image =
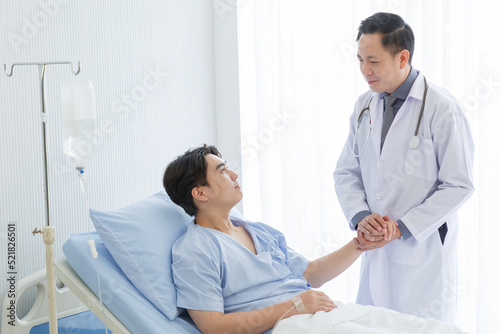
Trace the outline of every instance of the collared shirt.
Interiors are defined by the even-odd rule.
[[[387,92],[382,93],[380,98],[384,100],[383,104],[385,110],[385,101],[384,97],[388,95],[392,95],[397,98],[396,102],[393,104],[394,116],[395,116],[407,98],[412,87],[418,75],[418,73],[412,66],[409,74],[405,80],[392,94],[388,94]]]

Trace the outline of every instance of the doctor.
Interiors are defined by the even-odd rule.
[[[453,323],[455,319],[456,297],[456,250],[458,226],[457,211],[473,193],[472,170],[474,147],[468,123],[456,100],[444,89],[427,82],[423,74],[411,66],[414,44],[414,36],[411,28],[398,14],[378,13],[361,22],[357,35],[360,70],[370,89],[357,100],[350,121],[350,132],[334,173],[335,187],[339,201],[352,229],[357,231],[362,248],[374,248],[363,256],[357,303],[387,307],[400,312],[447,321]],[[383,237],[386,215],[398,223],[395,237]]]

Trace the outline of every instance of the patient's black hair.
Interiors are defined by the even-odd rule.
[[[166,168],[163,179],[163,185],[168,195],[172,201],[183,208],[188,215],[193,216],[199,211],[194,204],[193,197],[191,192],[193,188],[200,186],[208,186],[207,175],[207,162],[204,155],[211,154],[222,157],[218,150],[215,146],[209,146],[205,144],[199,147],[191,149],[174,159]]]
[[[408,50],[410,55],[409,60],[409,64],[411,64],[414,50],[414,35],[410,26],[398,15],[390,13],[379,12],[363,20],[360,24],[356,41],[360,39],[362,34],[373,34],[378,33],[382,34],[382,44],[385,50],[394,56],[399,52],[403,50]]]

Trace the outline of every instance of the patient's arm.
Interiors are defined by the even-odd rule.
[[[211,311],[188,310],[189,314],[201,332],[205,334],[210,333],[223,334],[228,333],[261,333],[271,329],[280,318],[296,304],[291,300],[287,300],[258,310],[241,312],[229,313],[225,314],[221,312]],[[313,314],[319,311],[330,311],[336,307],[327,295],[319,291],[309,290],[297,295],[302,299],[305,309],[304,311],[298,312],[295,308],[286,314],[284,318],[301,313],[306,313]]]
[[[319,287],[337,276],[347,269],[360,255],[362,251],[353,240],[348,243],[344,246],[336,251],[310,262],[303,275],[311,286],[315,288]]]

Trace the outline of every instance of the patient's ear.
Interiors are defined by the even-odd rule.
[[[199,201],[204,202],[208,201],[208,199],[204,192],[202,188],[198,187],[196,187],[192,189],[191,194],[193,197],[193,199]]]

